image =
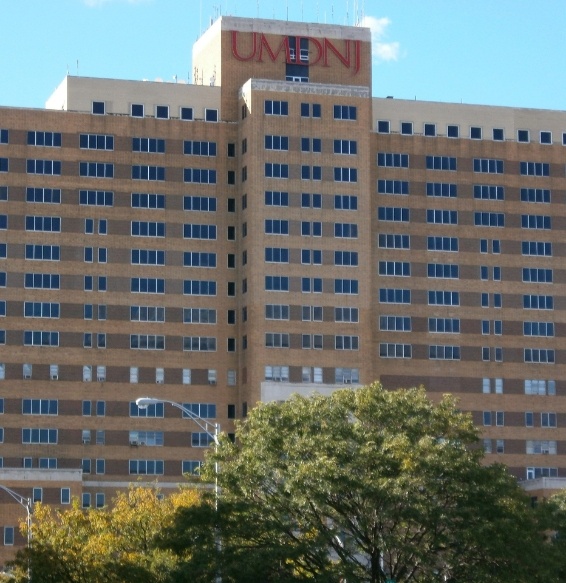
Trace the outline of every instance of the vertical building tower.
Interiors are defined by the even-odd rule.
[[[115,491],[140,478],[172,489],[199,465],[212,438],[167,403],[139,409],[134,400],[146,396],[178,402],[230,434],[255,403],[379,381],[389,388],[423,384],[432,395],[453,392],[482,428],[487,461],[504,461],[518,478],[540,487],[539,481],[565,477],[566,375],[564,368],[564,230],[566,114],[558,112],[371,98],[371,32],[363,28],[222,17],[194,45],[192,85],[67,77],[42,110],[0,108],[0,483],[37,500],[67,504],[71,494],[80,495],[84,506],[104,506]],[[1,516],[5,534],[0,563],[23,541],[15,528],[25,509],[15,504]]]

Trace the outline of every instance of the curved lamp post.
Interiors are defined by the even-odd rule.
[[[23,496],[5,486],[0,484],[0,489],[9,495],[26,510],[27,543],[28,551],[31,547],[32,533],[32,499]],[[31,582],[31,568],[28,563],[28,581]],[[29,559],[31,562],[31,557]]]
[[[195,422],[199,428],[203,430],[209,437],[213,439],[215,446],[215,452],[218,452],[219,442],[220,424],[210,422],[196,414],[180,403],[170,400],[158,398],[144,397],[136,398],[135,404],[141,409],[145,409],[149,406],[161,403],[167,403],[179,409]],[[215,510],[218,511],[219,488],[218,483],[219,463],[215,460],[215,484],[214,488],[215,500]],[[221,545],[219,536],[215,535],[217,552],[220,552]],[[218,583],[222,581],[220,574],[217,574],[216,581]]]

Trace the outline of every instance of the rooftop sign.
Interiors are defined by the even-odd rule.
[[[231,43],[233,56],[238,60],[244,62],[249,61],[262,62],[267,58],[274,62],[280,59],[288,64],[331,67],[329,62],[331,55],[344,67],[351,70],[353,74],[358,74],[361,64],[361,41],[347,39],[340,41],[302,36],[280,36],[280,42],[274,41],[270,44],[264,33],[253,32],[249,33],[243,33],[236,31],[231,31]],[[301,39],[308,40],[308,53],[301,52]],[[335,45],[341,42],[340,49]],[[245,40],[240,38],[245,35]]]

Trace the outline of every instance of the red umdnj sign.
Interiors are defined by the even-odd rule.
[[[326,38],[319,38],[295,36],[296,37],[281,36],[279,43],[275,48],[268,41],[264,33],[246,33],[246,40],[242,43],[239,37],[242,33],[231,31],[231,43],[233,56],[241,62],[250,61],[263,62],[265,56],[275,63],[282,53],[287,64],[319,65],[330,67],[329,60],[332,56],[347,69],[351,69],[353,74],[359,73],[361,64],[361,41],[347,39],[343,40],[341,49],[338,48],[334,42]],[[301,39],[307,39],[309,48],[308,58],[301,58]],[[243,43],[244,49],[240,49]]]

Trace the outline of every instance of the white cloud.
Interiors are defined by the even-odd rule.
[[[390,19],[386,17],[378,18],[370,16],[365,16],[359,25],[370,28],[372,36],[372,54],[374,59],[380,61],[393,61],[398,60],[400,53],[400,43],[396,41],[387,43],[383,42],[386,35],[386,30],[391,23]]]

